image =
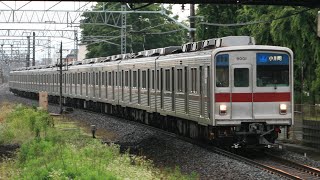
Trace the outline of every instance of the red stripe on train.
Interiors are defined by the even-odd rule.
[[[230,96],[230,93],[216,93],[215,96],[215,101],[218,102],[230,102],[232,97],[232,102],[278,102],[289,101],[291,100],[291,96],[290,92],[279,92],[275,93],[232,93]],[[252,99],[253,97],[253,101]]]

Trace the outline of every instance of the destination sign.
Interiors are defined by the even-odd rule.
[[[269,53],[257,53],[256,58],[257,58],[256,61],[258,65],[288,65],[289,63],[289,56],[287,54]]]

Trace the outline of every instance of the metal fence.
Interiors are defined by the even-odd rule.
[[[291,130],[292,137],[290,139],[302,142],[304,145],[316,148],[320,148],[320,106],[316,105],[304,105],[299,104],[295,105],[295,121],[293,126]]]

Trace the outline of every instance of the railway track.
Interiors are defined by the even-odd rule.
[[[320,179],[320,171],[319,169],[300,164],[287,160],[274,156],[270,154],[265,155],[269,158],[259,159],[252,159],[218,148],[187,137],[181,136],[174,133],[170,132],[148,125],[144,124],[140,122],[128,120],[126,119],[120,118],[121,121],[125,121],[130,122],[149,129],[166,135],[175,138],[179,139],[192,144],[196,145],[209,151],[239,161],[258,168],[266,171],[273,174],[276,174],[284,178],[301,180],[302,179]],[[102,114],[96,112],[80,109],[92,113]]]
[[[255,161],[266,166],[272,167],[273,168],[284,172],[292,176],[291,178],[294,179],[320,179],[320,169],[301,164],[285,159],[272,155],[268,153],[265,153],[265,158],[261,159]]]

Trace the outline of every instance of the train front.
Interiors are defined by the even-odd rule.
[[[214,95],[213,102],[213,109],[214,113],[213,124],[220,138],[231,141],[233,147],[238,148],[243,147],[247,148],[268,147],[274,146],[279,134],[282,128],[288,129],[293,123],[293,54],[291,50],[285,47],[265,46],[247,45],[249,46],[239,46],[222,48],[215,50],[212,56],[214,69],[213,76],[214,77],[213,90]]]

